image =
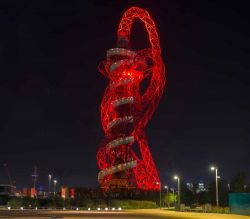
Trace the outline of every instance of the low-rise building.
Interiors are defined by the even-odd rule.
[[[5,196],[10,197],[15,196],[16,191],[16,187],[8,184],[0,184],[0,196]]]

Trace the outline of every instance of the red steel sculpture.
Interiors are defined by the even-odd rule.
[[[159,176],[150,152],[145,134],[144,129],[149,120],[152,116],[158,104],[164,90],[165,80],[165,67],[161,55],[161,50],[157,31],[154,22],[147,11],[137,7],[130,7],[124,14],[120,23],[117,34],[118,36],[116,48],[107,50],[107,56],[106,60],[100,63],[99,68],[100,72],[107,77],[110,81],[105,91],[101,106],[101,118],[102,124],[105,134],[105,138],[100,145],[97,154],[97,160],[100,171],[98,175],[98,180],[102,188],[106,191],[111,191],[116,189],[125,188],[130,189],[135,188],[145,190],[160,190],[160,184]],[[139,51],[132,51],[130,46],[130,33],[131,27],[135,18],[139,18],[144,24],[147,31],[151,48],[144,49]],[[146,78],[148,78],[149,84],[143,94],[140,88],[140,83]]]

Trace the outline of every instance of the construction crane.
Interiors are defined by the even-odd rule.
[[[3,165],[6,172],[9,180],[9,183],[12,187],[13,185],[13,183],[11,177],[10,172],[6,163],[3,164]]]
[[[37,167],[38,166],[34,166],[34,171],[32,175],[33,180],[34,184],[34,188],[36,191],[36,185],[38,180]]]

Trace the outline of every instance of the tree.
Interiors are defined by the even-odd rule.
[[[209,191],[202,191],[196,194],[196,198],[198,202],[198,204],[203,205],[203,204],[212,203],[211,196]]]
[[[246,192],[245,190],[246,193],[250,193],[250,184],[248,184],[246,188]]]
[[[230,188],[232,192],[238,193],[242,192],[246,192],[246,176],[244,172],[239,172],[232,178]]]
[[[182,183],[180,187],[180,191],[181,203],[184,203],[185,205],[189,205],[189,206],[195,203],[195,197],[192,191],[190,191],[186,185]]]
[[[173,193],[165,193],[167,194],[163,194],[162,200],[164,205],[169,206],[174,205],[172,204],[176,203],[177,199],[177,195]]]
[[[218,182],[218,186],[219,204],[221,206],[228,206],[228,193],[229,195],[228,183],[223,179],[219,179]],[[216,189],[215,183],[214,181],[210,183],[208,189],[210,199],[212,204],[215,205],[216,205],[216,191],[215,193]]]

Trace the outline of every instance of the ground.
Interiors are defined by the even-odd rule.
[[[9,218],[28,219],[26,218],[35,219],[42,219],[59,218],[72,219],[81,218],[85,219],[96,218],[94,219],[110,218],[117,219],[115,218],[130,219],[145,219],[143,218],[152,219],[210,219],[250,219],[250,216],[244,216],[228,214],[197,213],[183,212],[179,212],[162,210],[156,209],[154,210],[150,209],[145,210],[140,210],[118,211],[114,212],[114,211],[109,212],[99,211],[101,212],[95,211],[92,212],[88,211],[45,211],[47,210],[39,211],[26,210],[22,211],[18,210],[19,211],[15,211],[0,210],[0,218]]]

